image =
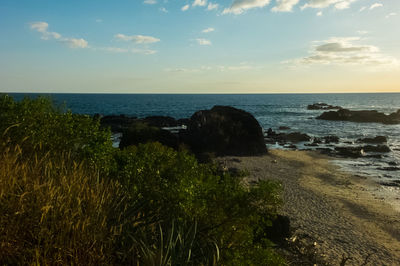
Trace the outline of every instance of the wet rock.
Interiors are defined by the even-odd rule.
[[[379,184],[383,186],[396,187],[400,187],[400,183],[394,181],[392,182],[379,182]]]
[[[265,154],[267,151],[264,140],[262,129],[257,120],[248,112],[228,106],[215,106],[210,110],[205,110],[199,111],[192,115],[186,131],[180,135],[184,141],[195,153],[204,152],[214,152],[218,155],[258,155]]]
[[[400,169],[400,167],[381,167],[376,169],[379,169],[377,170],[390,171],[399,171]]]
[[[321,144],[322,143],[322,139],[317,137],[314,137],[313,140],[313,144]]]
[[[281,126],[277,129],[282,130],[290,130],[290,127],[285,126]]]
[[[371,145],[367,145],[363,147],[363,150],[366,152],[373,152],[386,153],[391,151],[391,149],[386,145],[379,145],[375,146]]]
[[[307,108],[309,110],[324,110],[337,109],[341,109],[343,108],[339,106],[335,106],[324,103],[313,103],[315,104],[308,105]]]
[[[320,146],[316,143],[306,143],[308,144],[304,144],[304,146],[312,147],[316,147]]]
[[[298,132],[293,132],[291,133],[290,133],[283,135],[283,139],[287,141],[295,142],[299,142],[310,141],[311,137],[306,134]]]
[[[398,165],[398,163],[393,161],[394,162],[388,162],[388,165],[394,166]]]
[[[329,135],[331,136],[326,136],[325,135],[324,140],[326,144],[333,143],[338,143],[339,141],[339,137],[338,137],[334,135]]]
[[[336,151],[338,155],[346,157],[358,158],[363,156],[364,154],[364,152],[362,148],[360,147],[335,147],[335,151]]]
[[[375,143],[373,144],[386,143],[387,141],[387,137],[385,136],[377,136],[373,138],[366,138],[358,139],[357,142],[368,143]]]
[[[297,146],[293,144],[291,144],[287,146],[284,147],[286,148],[293,149],[297,149]]]
[[[389,115],[384,114],[379,112],[375,110],[369,110],[353,111],[346,109],[341,109],[337,111],[331,111],[325,112],[316,118],[318,119],[327,120],[339,121],[362,122],[378,123],[391,124],[396,124],[400,123],[400,109],[396,112]]]

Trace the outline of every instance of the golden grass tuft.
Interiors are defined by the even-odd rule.
[[[124,203],[125,197],[120,185],[114,181],[99,180],[97,172],[88,171],[84,163],[77,163],[71,160],[69,154],[63,154],[50,158],[47,154],[40,158],[35,157],[27,161],[22,158],[22,152],[18,145],[13,148],[1,145],[0,165],[0,264],[109,264],[113,256],[113,244],[125,222],[115,212]],[[111,222],[109,217],[115,217]]]

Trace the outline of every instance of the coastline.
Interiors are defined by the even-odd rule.
[[[305,151],[269,150],[269,154],[263,156],[247,157],[226,156],[217,159],[229,168],[236,168],[249,171],[250,175],[247,180],[249,183],[264,179],[272,179],[280,181],[283,186],[283,204],[281,213],[288,216],[291,222],[292,234],[290,241],[305,241],[312,242],[314,255],[320,261],[328,265],[339,265],[344,259],[348,258],[346,265],[393,265],[397,265],[400,261],[400,212],[382,198],[379,192],[379,185],[364,177],[341,171],[338,166],[332,163],[332,158],[321,154],[317,152]],[[400,199],[392,199],[398,203]]]

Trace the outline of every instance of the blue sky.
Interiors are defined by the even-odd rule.
[[[311,92],[400,92],[400,0],[178,0],[99,0],[93,1],[1,0],[0,8],[0,92],[81,92],[140,93],[248,93]]]

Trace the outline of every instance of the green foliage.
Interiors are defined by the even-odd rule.
[[[15,101],[5,95],[0,100],[0,127],[4,133],[0,138],[0,240],[0,264],[55,264],[190,265],[283,265],[283,260],[273,252],[272,245],[263,229],[275,215],[280,203],[280,184],[267,180],[249,188],[242,185],[242,177],[234,177],[219,171],[217,166],[212,164],[199,164],[194,156],[186,151],[177,151],[157,143],[148,143],[117,150],[111,147],[109,132],[100,130],[98,123],[89,117],[76,115],[54,108],[48,99]]]
[[[69,152],[74,159],[78,160],[87,160],[92,166],[96,166],[104,171],[108,171],[112,166],[112,149],[111,134],[109,131],[101,130],[99,121],[85,115],[77,115],[65,110],[61,107],[55,107],[49,98],[39,97],[34,100],[26,98],[18,102],[14,101],[13,98],[7,95],[2,95],[0,98],[0,131],[11,145],[20,145],[24,152],[24,156],[29,156],[40,153],[45,153],[56,154],[62,152]]]

